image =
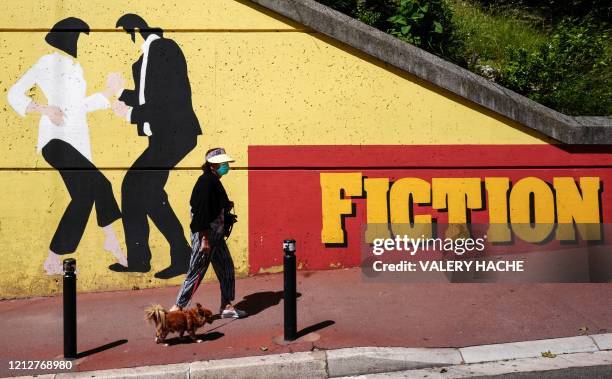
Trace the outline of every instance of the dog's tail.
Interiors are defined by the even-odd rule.
[[[145,309],[145,320],[152,322],[156,325],[161,325],[164,329],[166,326],[166,314],[167,312],[161,305],[157,304],[149,307]]]

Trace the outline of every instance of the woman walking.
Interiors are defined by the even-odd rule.
[[[171,310],[182,309],[188,305],[201,282],[211,262],[220,284],[221,296],[221,302],[220,313],[222,318],[241,318],[246,317],[246,312],[235,308],[232,303],[235,297],[235,279],[234,264],[225,240],[231,221],[225,217],[233,207],[221,182],[221,178],[229,172],[229,163],[235,161],[221,148],[215,148],[208,151],[205,156],[204,172],[198,179],[193,189],[190,201],[192,218],[190,226],[192,249],[189,268],[174,305]]]
[[[37,150],[51,166],[58,170],[72,199],[62,217],[50,244],[47,258],[43,266],[48,275],[62,274],[61,255],[74,252],[79,244],[92,208],[95,203],[98,224],[105,234],[104,248],[112,253],[119,263],[127,266],[127,261],[121,249],[116,235],[111,224],[122,216],[113,194],[111,184],[92,162],[91,150],[86,113],[111,107],[108,99],[114,94],[111,87],[104,92],[86,96],[86,84],[81,66],[75,59],[77,55],[77,44],[80,33],[89,34],[89,26],[79,18],[69,17],[58,22],[46,36],[45,41],[54,48],[54,52],[43,56],[11,87],[8,93],[8,101],[14,110],[23,117],[31,113],[40,114]],[[47,100],[47,104],[36,103],[26,93],[35,85],[41,89]]]

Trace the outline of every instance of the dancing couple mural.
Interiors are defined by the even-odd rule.
[[[126,14],[118,19],[116,26],[126,31],[134,43],[140,43],[142,54],[132,67],[135,89],[124,89],[124,78],[118,73],[109,74],[105,91],[86,96],[87,88],[82,69],[77,61],[78,41],[81,33],[89,34],[89,26],[81,19],[70,17],[57,22],[44,39],[55,51],[40,58],[8,91],[8,100],[13,109],[23,117],[31,113],[40,115],[37,149],[48,163],[59,172],[71,198],[51,241],[48,254],[43,266],[48,275],[62,274],[61,256],[75,251],[81,239],[92,208],[96,208],[97,222],[105,235],[104,248],[118,260],[108,268],[118,272],[150,272],[149,217],[170,244],[171,263],[168,267],[154,274],[156,278],[166,279],[185,273],[188,267],[191,250],[182,227],[169,202],[165,187],[170,172],[196,145],[201,129],[192,105],[190,85],[185,57],[176,42],[163,36],[162,29],[149,27],[144,19],[134,14]],[[86,113],[109,108],[128,123],[136,125],[138,136],[148,137],[148,146],[126,172],[121,188],[121,211],[113,194],[111,183],[93,163]],[[121,218],[125,234],[127,257],[119,243],[113,224]],[[38,86],[46,98],[47,104],[38,103],[26,94],[33,86]]]

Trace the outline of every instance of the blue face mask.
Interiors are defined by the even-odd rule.
[[[227,174],[229,172],[230,168],[228,163],[226,162],[227,163],[222,163],[220,167],[217,168],[217,173],[222,176]]]

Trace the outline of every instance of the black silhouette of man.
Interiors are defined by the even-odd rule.
[[[117,114],[124,115],[129,122],[137,125],[138,135],[148,137],[148,147],[136,160],[126,174],[122,184],[122,210],[127,249],[128,267],[115,264],[110,266],[110,270],[128,272],[146,272],[150,270],[149,226],[147,216],[151,219],[170,244],[171,265],[154,275],[158,278],[167,279],[186,272],[191,251],[182,227],[171,206],[164,188],[171,170],[197,145],[197,136],[203,134],[192,106],[191,90],[185,57],[176,42],[163,36],[163,31],[158,28],[150,28],[140,16],[133,14],[126,14],[117,21],[116,27],[122,27],[135,43],[137,31],[144,40],[142,47],[143,53],[132,67],[135,89],[124,89],[113,108]]]

